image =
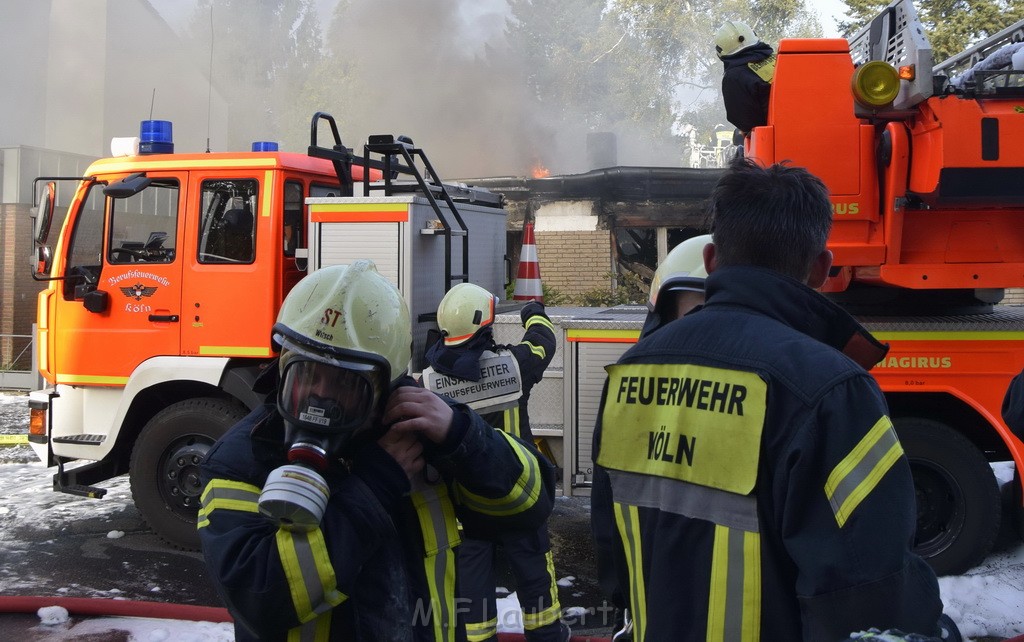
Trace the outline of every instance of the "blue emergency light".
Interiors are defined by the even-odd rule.
[[[141,122],[140,133],[139,154],[154,154],[173,153],[174,150],[171,121],[159,120],[145,120]]]
[[[277,142],[263,141],[257,141],[252,143],[251,152],[277,152],[279,148]]]

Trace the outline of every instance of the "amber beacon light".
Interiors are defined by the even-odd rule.
[[[891,65],[882,61],[870,61],[859,66],[854,73],[852,80],[852,89],[855,99],[861,104],[870,108],[879,108],[891,104],[898,94],[900,86],[900,79],[896,69]]]

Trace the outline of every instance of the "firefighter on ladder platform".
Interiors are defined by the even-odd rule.
[[[491,429],[473,412],[419,387],[406,373],[412,337],[409,313],[401,293],[366,260],[324,268],[302,279],[283,302],[273,334],[281,349],[278,367],[277,401],[258,408],[234,427],[211,449],[202,469],[204,488],[198,525],[204,555],[214,584],[234,617],[236,640],[406,640],[410,642],[454,642],[465,638],[465,625],[454,594],[456,583],[455,548],[459,542],[458,519],[468,537],[486,538],[517,529],[534,530],[545,523],[553,502],[554,485],[545,460],[523,441]]]
[[[521,309],[521,318],[525,333],[518,345],[500,346],[494,342],[492,330],[497,298],[487,290],[474,284],[462,283],[453,287],[439,303],[437,320],[443,336],[426,352],[430,366],[423,372],[423,384],[428,389],[463,402],[481,414],[487,423],[508,434],[533,442],[527,409],[531,389],[540,379],[554,355],[556,344],[553,326],[540,302],[531,301]],[[525,636],[529,642],[563,642],[569,638],[569,628],[560,621],[561,611],[546,523],[537,529],[507,531],[492,539],[467,537],[458,551],[459,596],[468,600],[467,632],[470,642],[494,641],[497,635],[495,556],[498,545],[503,548],[516,581],[516,590],[522,611]]]

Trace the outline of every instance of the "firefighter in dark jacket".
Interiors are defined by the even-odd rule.
[[[411,335],[409,314],[402,295],[366,260],[322,269],[300,280],[284,301],[273,333],[279,347],[277,401],[258,408],[222,437],[210,451],[201,469],[204,486],[198,524],[203,553],[217,590],[235,619],[236,640],[354,640],[453,641],[465,639],[464,621],[456,600],[455,550],[460,540],[457,518],[469,537],[491,537],[511,529],[535,529],[545,522],[553,503],[553,477],[532,446],[493,430],[464,405],[451,403],[420,387],[405,373],[410,357]]]
[[[647,307],[648,311],[641,333],[641,339],[651,334],[702,305],[704,301],[704,285],[707,274],[703,263],[703,249],[712,239],[711,235],[705,234],[692,237],[676,245],[658,266],[652,279]],[[595,534],[595,554],[598,582],[605,596],[615,608],[614,628],[622,636],[614,639],[627,639],[632,629],[624,587],[619,585],[614,566],[616,542],[612,532],[603,531]],[[597,467],[593,475],[604,478],[592,486],[592,502],[601,503],[610,502],[610,498],[602,495],[610,490],[605,471]]]
[[[427,352],[430,367],[424,370],[423,383],[426,388],[465,403],[476,411],[499,432],[534,443],[527,410],[530,393],[553,358],[556,345],[553,326],[540,302],[531,301],[523,307],[520,314],[525,333],[517,345],[497,345],[492,335],[497,297],[482,287],[467,282],[455,286],[444,296],[437,309],[437,320],[442,336]],[[496,538],[481,538],[468,535],[459,550],[460,597],[468,602],[467,632],[470,642],[493,641],[497,635],[495,556],[500,544],[516,581],[516,592],[523,614],[524,633],[529,642],[561,642],[569,637],[568,628],[560,621],[561,611],[546,522],[538,528],[509,530]]]
[[[767,169],[739,161],[721,178],[711,197],[714,241],[703,251],[708,274],[705,306],[640,340],[609,371],[594,439],[594,461],[604,474],[594,479],[610,488],[593,490],[592,525],[596,536],[614,537],[618,578],[630,598],[635,640],[839,640],[872,627],[936,635],[942,607],[935,573],[912,549],[916,517],[914,488],[908,463],[891,424],[882,392],[867,370],[887,352],[852,317],[815,291],[826,279],[832,258],[825,245],[831,226],[831,209],[826,187],[804,169],[774,165]]]
[[[747,24],[736,21],[726,21],[719,29],[715,37],[715,46],[717,54],[724,64],[724,73],[722,83],[722,93],[727,120],[744,134],[749,133],[752,128],[766,124],[772,80],[774,75],[776,56],[771,46],[761,41]]]

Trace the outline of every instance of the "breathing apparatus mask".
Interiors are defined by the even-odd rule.
[[[280,348],[277,408],[284,421],[284,434],[288,463],[270,472],[258,502],[260,512],[283,528],[311,531],[320,524],[330,492],[322,473],[341,458],[380,438],[387,431],[380,421],[393,381],[405,372],[411,353],[411,328],[407,307],[399,292],[377,272],[371,261],[357,261],[351,265],[323,268],[300,281],[285,300],[274,328],[274,341]]]
[[[363,354],[340,357],[327,357],[314,353],[291,341],[284,340],[279,361],[280,379],[277,401],[278,410],[285,422],[285,441],[290,444],[289,461],[297,458],[290,453],[301,445],[313,446],[322,457],[312,457],[310,463],[319,468],[326,468],[327,460],[348,454],[360,445],[374,441],[385,432],[379,421],[390,386],[389,366],[386,360],[375,355]]]

